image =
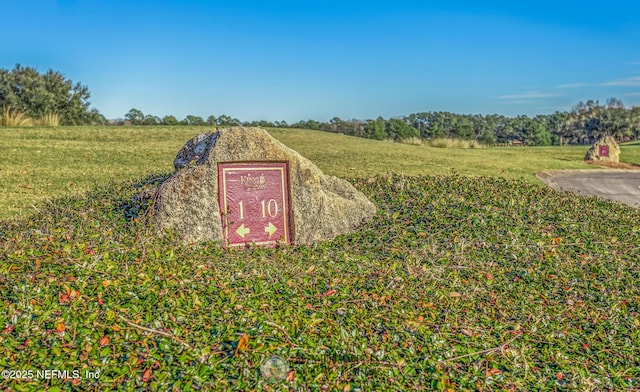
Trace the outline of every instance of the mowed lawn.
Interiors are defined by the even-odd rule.
[[[42,201],[71,193],[84,192],[99,184],[142,178],[154,173],[167,173],[173,170],[173,158],[187,140],[199,133],[211,131],[210,127],[62,127],[58,128],[0,128],[0,218],[27,217],[36,210]],[[271,134],[286,145],[296,150],[315,163],[326,173],[345,178],[366,177],[395,173],[409,176],[425,174],[445,175],[450,174],[491,176],[523,180],[537,184],[534,173],[546,169],[574,169],[593,168],[582,161],[588,147],[499,147],[476,149],[444,149],[377,141],[317,131],[286,129],[269,129]],[[629,163],[640,163],[640,145],[622,146],[622,161]]]

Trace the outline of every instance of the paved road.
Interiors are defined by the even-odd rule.
[[[600,170],[550,170],[537,173],[536,177],[546,184],[555,189],[559,190],[570,191],[578,194],[599,196],[604,198],[623,203],[640,208],[640,170],[616,170],[612,169]]]

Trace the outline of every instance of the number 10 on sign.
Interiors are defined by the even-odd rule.
[[[269,217],[273,218],[277,217],[279,210],[278,202],[274,199],[269,199],[266,209],[265,210],[265,206],[266,200],[261,200],[260,202],[262,214],[262,218],[267,218],[267,213]],[[240,220],[244,220],[244,201],[240,200],[238,203],[239,212],[240,216]]]
[[[260,245],[274,245],[279,242],[290,243],[289,210],[289,190],[287,164],[278,162],[258,162],[254,163],[222,163],[218,165],[219,198],[223,232],[224,246],[234,246],[252,243]]]

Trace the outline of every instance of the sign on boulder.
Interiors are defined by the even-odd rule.
[[[618,163],[619,161],[620,149],[618,144],[612,136],[607,135],[600,138],[588,151],[586,155],[584,160],[587,161],[611,162]]]
[[[219,202],[222,219],[223,235],[223,243],[231,245],[240,245],[250,242],[260,245],[273,245],[279,242],[290,243],[290,219],[289,206],[290,191],[288,183],[288,176],[287,163],[261,162],[263,163],[218,163],[218,170]]]
[[[162,184],[156,192],[153,212],[153,223],[159,232],[172,231],[186,242],[217,241],[226,246],[244,246],[250,244],[269,246],[292,243],[302,244],[331,239],[339,235],[353,232],[376,214],[376,206],[347,181],[323,174],[313,163],[273,138],[264,129],[254,128],[234,127],[207,134],[201,134],[188,141],[178,153],[174,162],[177,172]]]

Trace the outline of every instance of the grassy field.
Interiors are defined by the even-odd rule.
[[[0,221],[0,370],[13,370],[0,377],[0,390],[175,390],[351,391],[458,390],[638,390],[640,386],[640,211],[631,207],[562,193],[534,184],[532,171],[582,166],[584,148],[444,150],[371,141],[314,132],[272,130],[275,136],[319,164],[327,172],[347,177],[379,207],[377,215],[357,232],[310,246],[295,246],[272,249],[227,250],[216,244],[184,245],[171,238],[152,235],[142,223],[122,211],[150,173],[170,171],[174,153],[197,129],[96,129],[85,132],[67,130],[8,131],[3,139],[2,175],[20,184],[19,165],[27,166],[38,192],[53,198],[28,218]],[[289,366],[280,379],[270,380],[260,366],[272,355],[281,358]],[[36,370],[66,370],[71,377],[38,377]],[[510,159],[494,164],[481,158],[486,152]],[[47,190],[54,184],[59,194],[89,189],[60,199]],[[637,145],[622,150],[626,157],[637,157]]]
[[[70,127],[66,128],[0,128],[0,218],[25,217],[34,212],[39,202],[65,194],[87,191],[95,185],[113,181],[141,178],[151,173],[167,173],[173,170],[172,162],[177,152],[189,138],[210,128],[179,127],[127,128],[99,127]],[[462,175],[495,176],[538,183],[532,173],[546,169],[595,168],[582,163],[587,147],[504,148],[462,149],[446,149],[396,144],[321,132],[283,129],[271,129],[272,135],[314,162],[326,173],[346,178],[366,177],[396,173],[408,175],[434,174],[439,175],[457,173]],[[632,163],[640,163],[640,146],[622,146],[622,161]]]

